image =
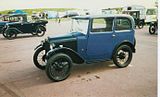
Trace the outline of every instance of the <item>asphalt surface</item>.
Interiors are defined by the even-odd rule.
[[[136,52],[133,56],[132,62],[128,67],[119,69],[111,62],[105,62],[90,64],[74,65],[70,76],[66,80],[59,82],[53,82],[48,79],[44,71],[40,70],[34,66],[32,59],[34,52],[34,48],[39,44],[41,40],[48,36],[54,36],[66,33],[67,29],[69,32],[70,26],[69,28],[70,23],[64,22],[60,23],[50,22],[47,26],[47,34],[42,37],[34,37],[28,34],[18,36],[18,38],[13,40],[8,40],[4,38],[0,34],[0,97],[157,97],[157,35],[150,35],[148,32],[148,27],[141,29],[136,29],[136,37],[137,43],[136,48]]]

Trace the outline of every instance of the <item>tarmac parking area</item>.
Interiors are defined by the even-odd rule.
[[[60,82],[53,82],[48,79],[44,71],[42,71],[35,67],[32,60],[32,57],[34,53],[34,49],[42,40],[48,36],[52,36],[59,35],[65,33],[70,29],[70,25],[67,21],[59,23],[49,21],[46,34],[42,37],[34,37],[28,34],[18,36],[18,38],[13,40],[8,40],[4,38],[0,34],[0,97],[157,97],[157,42],[157,35],[150,35],[148,31],[148,27],[144,27],[143,29],[136,29],[136,41],[137,39],[136,48],[136,52],[133,56],[132,62],[127,68],[123,68],[119,69],[111,62],[105,62],[90,64],[74,65],[74,66],[68,79]]]

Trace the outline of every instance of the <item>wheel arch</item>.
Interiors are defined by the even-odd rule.
[[[44,31],[46,31],[46,29],[45,25],[39,24],[35,27],[35,29],[36,31],[38,27],[43,27]]]
[[[113,51],[112,56],[113,57],[115,51],[122,45],[126,45],[130,47],[131,47],[132,52],[136,53],[134,52],[136,52],[135,47],[135,43],[134,46],[131,42],[127,41],[124,41],[119,44],[117,45],[116,46]],[[135,40],[135,42],[136,42],[136,41]]]
[[[73,63],[81,64],[84,63],[84,59],[77,53],[71,49],[69,48],[64,47],[62,48],[56,48],[52,50],[50,50],[47,54],[46,59],[48,59],[52,56],[58,53],[62,53],[66,54],[72,59]]]

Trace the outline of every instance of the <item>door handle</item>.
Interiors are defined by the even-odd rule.
[[[117,35],[113,34],[112,37],[115,37]]]

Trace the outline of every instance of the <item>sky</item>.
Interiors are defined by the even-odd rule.
[[[131,5],[142,5],[146,7],[153,7],[155,5],[155,1],[157,0],[0,0],[0,10],[18,9],[39,8],[72,8],[89,9],[95,9],[110,8],[121,7]]]

